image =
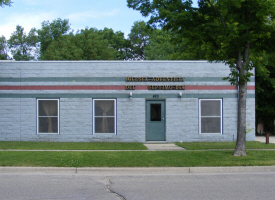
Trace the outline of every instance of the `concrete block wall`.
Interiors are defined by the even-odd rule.
[[[21,99],[4,98],[0,98],[0,113],[1,111],[0,118],[0,140],[3,141],[7,140],[14,141],[20,140],[20,128],[21,124],[20,103]]]
[[[198,86],[226,86],[231,87],[229,83],[221,79],[229,74],[229,68],[221,63],[210,63],[203,61],[153,61],[131,62],[109,61],[82,61],[78,62],[0,62],[0,140],[45,141],[107,141],[146,142],[146,115],[145,110],[146,100],[152,100],[154,94],[159,95],[159,99],[166,101],[166,142],[187,141],[232,141],[236,139],[237,129],[237,89],[188,89],[180,91],[174,90],[136,90],[114,89],[86,89],[85,86],[117,86],[134,85],[138,86],[155,85],[173,85]],[[218,98],[223,100],[223,134],[199,134],[199,98]],[[59,99],[60,107],[60,134],[37,134],[37,107],[36,98],[53,98]],[[116,134],[93,134],[93,99],[99,99],[108,98],[116,99]],[[255,134],[255,94],[255,90],[251,89],[248,91],[247,106],[247,124],[250,131],[247,135],[247,140],[254,140]],[[184,77],[186,82],[125,82],[126,77]],[[80,89],[63,88],[65,86],[80,86]],[[254,78],[248,85],[254,87]],[[179,98],[179,92],[182,92],[182,98]],[[130,91],[134,97],[129,98]],[[61,88],[50,88],[57,86]]]
[[[256,113],[255,108],[256,104],[255,102],[255,98],[247,98],[246,115],[246,126],[247,132],[246,137],[247,141],[254,141],[255,139],[256,125],[255,127],[256,121]]]

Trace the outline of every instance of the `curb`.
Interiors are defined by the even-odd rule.
[[[160,167],[138,168],[128,168],[130,167],[122,168],[95,167],[82,168],[68,167],[69,168],[63,167],[0,167],[0,174],[14,173],[15,174],[29,174],[27,173],[36,174],[53,174],[57,175],[64,174],[68,174],[91,175],[101,176],[128,175],[176,175],[185,174],[208,173],[247,173],[270,172],[275,172],[275,166],[250,166],[248,167],[244,166],[239,167]]]

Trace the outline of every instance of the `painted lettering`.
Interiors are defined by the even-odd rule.
[[[129,82],[184,82],[184,77],[126,77],[126,81]]]
[[[135,85],[128,85],[130,86],[126,86],[126,90],[135,90]]]

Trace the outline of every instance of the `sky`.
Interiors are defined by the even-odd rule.
[[[71,29],[75,31],[87,28],[85,27],[91,28],[104,29],[105,27],[111,28],[115,31],[122,31],[126,39],[135,21],[141,21],[139,20],[149,21],[145,18],[139,12],[127,7],[127,0],[48,0],[12,0],[13,3],[11,7],[0,8],[0,36],[4,35],[8,39],[15,30],[17,25],[22,26],[27,34],[33,26],[34,27],[40,30],[42,21],[52,21],[58,18],[65,19],[69,19]]]

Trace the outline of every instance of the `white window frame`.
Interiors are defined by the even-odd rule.
[[[116,112],[117,108],[116,99],[93,99],[93,134],[116,134],[114,135],[118,134],[116,132],[116,125],[117,121],[116,123],[117,119]],[[100,116],[95,116],[95,101],[114,101],[114,116],[109,116],[110,117],[114,117],[114,133],[97,133],[95,130],[95,118]],[[108,117],[108,116],[104,116],[107,117]]]
[[[59,99],[48,99],[40,98],[38,99],[37,100],[37,134],[55,134],[55,135],[60,133],[60,128],[59,123],[60,125],[60,119],[59,104]],[[44,100],[49,100],[47,101],[52,100],[57,101],[57,128],[58,129],[57,133],[55,132],[50,133],[48,132],[39,132],[39,117],[42,117],[40,116],[39,115],[39,101],[43,101]],[[49,117],[56,117],[56,116],[46,116]]]
[[[223,99],[199,99],[199,134],[222,134],[223,132]],[[220,117],[220,133],[202,133],[201,131],[202,125],[201,127],[201,122],[202,118],[204,118],[205,117],[209,117],[207,118],[214,117]],[[221,115],[219,116],[201,116],[201,102],[203,101],[219,101],[220,103],[220,111]]]

